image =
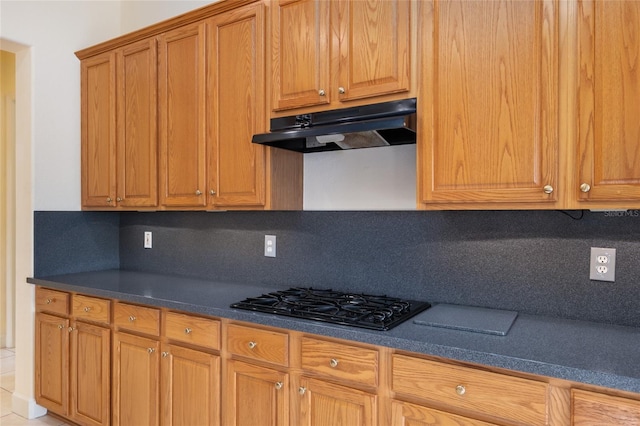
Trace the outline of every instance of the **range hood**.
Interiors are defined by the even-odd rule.
[[[305,153],[408,144],[416,143],[415,122],[416,98],[313,113],[271,119],[271,133],[255,134],[251,142]]]

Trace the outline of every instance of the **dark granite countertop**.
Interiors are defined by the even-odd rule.
[[[640,328],[626,327],[589,322],[519,314],[507,336],[500,336],[447,329],[414,324],[410,319],[389,331],[376,331],[233,309],[229,307],[231,303],[279,289],[247,284],[228,283],[132,271],[108,270],[47,277],[29,278],[27,282],[48,287],[143,304],[232,319],[395,348],[420,353],[600,386],[640,393]]]

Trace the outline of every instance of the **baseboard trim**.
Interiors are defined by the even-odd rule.
[[[15,392],[14,392],[12,396],[12,411],[16,414],[27,419],[34,419],[43,416],[47,414],[47,409],[41,406],[39,406],[33,398],[28,398]]]

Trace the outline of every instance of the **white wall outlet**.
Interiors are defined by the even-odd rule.
[[[269,257],[276,257],[276,236],[274,235],[265,235],[264,252],[264,256]]]
[[[147,249],[151,249],[152,247],[152,232],[148,231],[145,231],[144,234],[144,248]]]
[[[591,247],[590,270],[590,280],[606,281],[615,282],[616,248],[601,248]]]

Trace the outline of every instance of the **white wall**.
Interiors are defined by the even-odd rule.
[[[122,33],[128,33],[173,17],[218,1],[220,0],[198,0],[162,1],[152,0],[138,1],[124,0],[122,3]]]

